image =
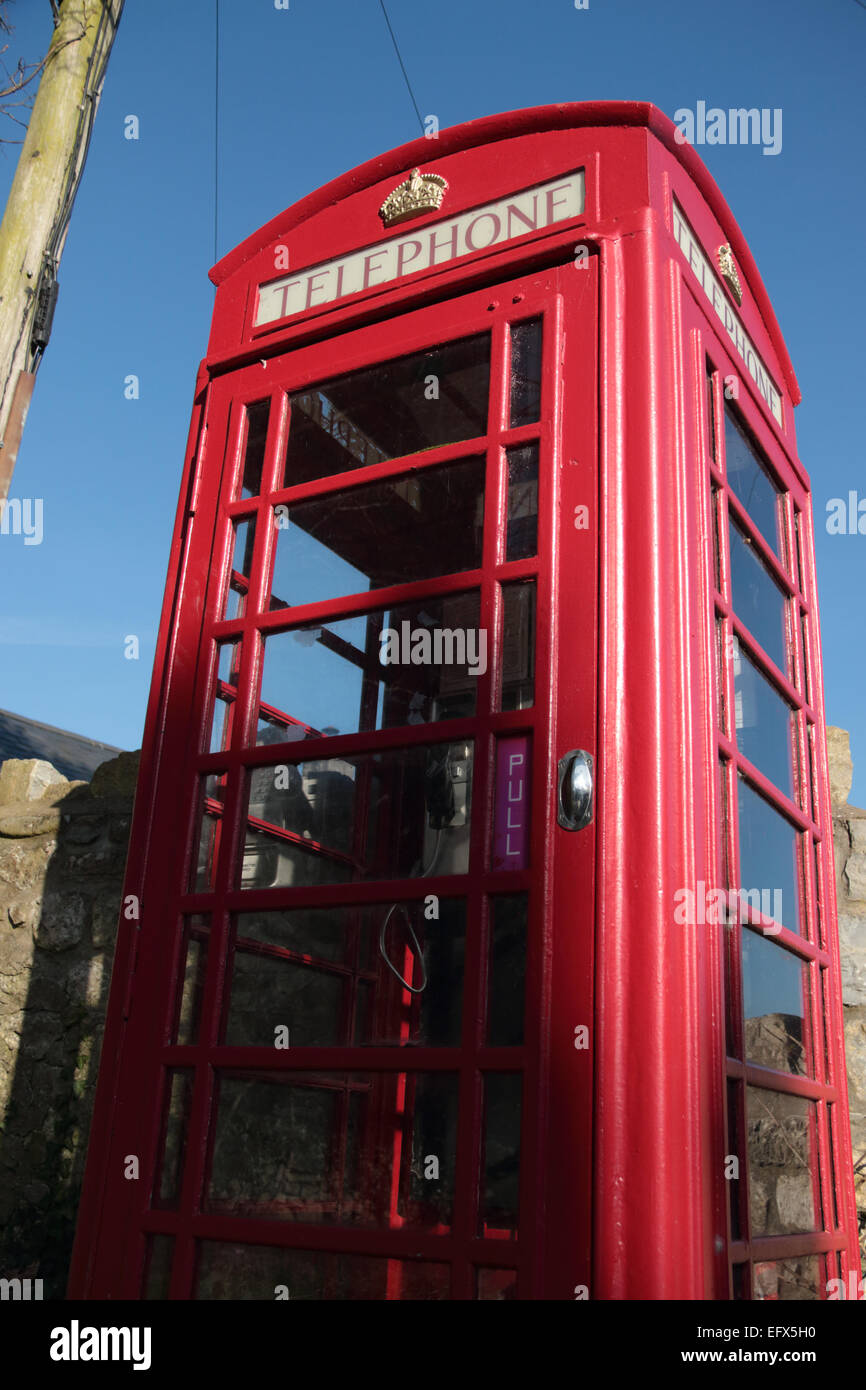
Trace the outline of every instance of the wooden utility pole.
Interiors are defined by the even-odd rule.
[[[64,0],[54,5],[55,27],[0,229],[0,508],[7,497],[36,371],[49,336],[57,293],[57,271],[101,93],[107,63],[123,6],[123,0]]]

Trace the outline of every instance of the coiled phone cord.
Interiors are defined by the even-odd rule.
[[[389,909],[383,921],[379,936],[379,952],[388,969],[392,972],[404,988],[415,994],[420,994],[426,988],[428,981],[426,966],[421,946],[404,904],[395,902]],[[415,954],[421,965],[422,977],[421,984],[416,987],[409,983],[400,973],[388,956],[385,941],[386,932],[392,915],[398,910],[403,912],[409,934],[414,944]],[[442,842],[442,829],[438,828],[434,855],[428,868],[421,873],[420,877],[424,878],[431,875],[438,861]]]

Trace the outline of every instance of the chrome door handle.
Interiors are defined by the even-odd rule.
[[[593,813],[593,757],[583,749],[576,749],[569,752],[559,760],[558,771],[557,822],[563,829],[578,830],[584,828],[591,822]]]

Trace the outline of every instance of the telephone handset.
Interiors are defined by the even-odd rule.
[[[430,749],[424,777],[424,794],[430,828],[442,830],[452,822],[456,808],[454,786],[450,756],[451,750],[449,745],[441,745]]]
[[[430,829],[441,830],[466,824],[468,778],[470,747],[460,744],[437,745],[429,750],[427,765],[424,776],[424,793]]]

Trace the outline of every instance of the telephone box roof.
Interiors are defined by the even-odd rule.
[[[463,150],[532,133],[577,128],[608,127],[646,127],[682,164],[718,221],[751,290],[783,372],[786,387],[794,405],[800,404],[801,394],[776,316],[750,249],[720,189],[692,145],[677,140],[677,126],[653,103],[625,101],[591,101],[554,104],[499,113],[442,129],[435,142],[435,155],[440,158]],[[430,161],[431,141],[422,136],[359,165],[311,192],[252,233],[212,267],[208,276],[217,287],[241,269],[247,261],[271,243],[290,233],[292,229],[322,210],[375,183]]]

